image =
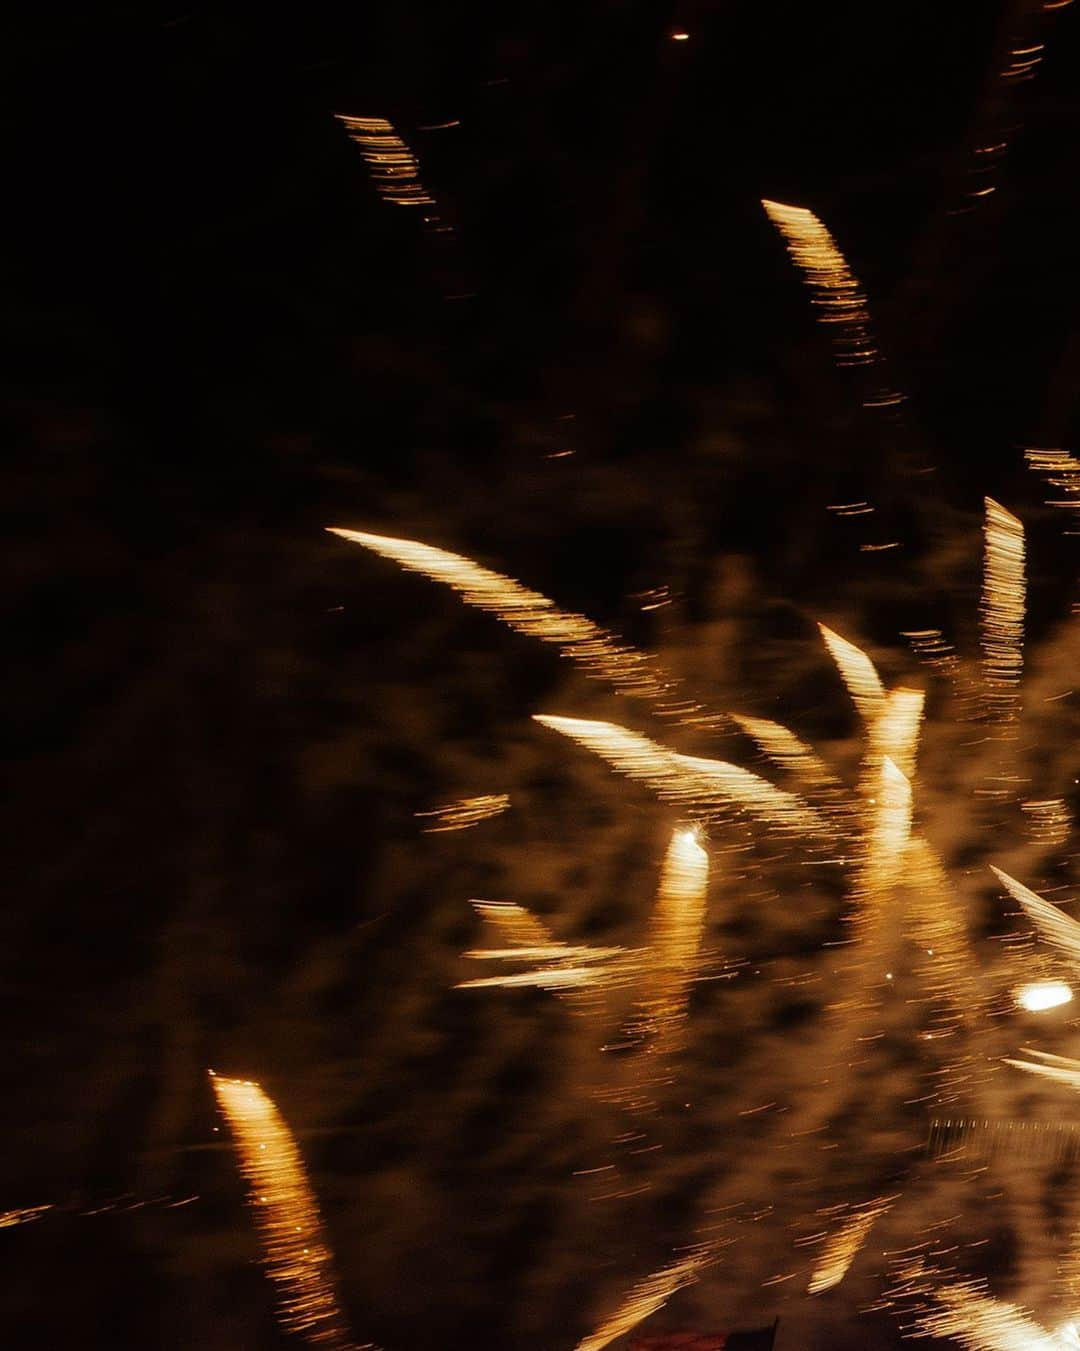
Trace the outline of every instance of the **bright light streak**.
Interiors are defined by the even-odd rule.
[[[877,1218],[890,1208],[896,1196],[878,1198],[856,1209],[846,1217],[835,1234],[828,1236],[824,1244],[819,1262],[813,1273],[807,1288],[809,1295],[822,1293],[840,1284],[846,1275],[859,1251],[866,1241]]]
[[[1076,968],[1080,971],[1080,923],[1001,870],[991,865],[991,870],[1015,901],[1019,903],[1042,937],[1060,950]]]
[[[418,817],[435,819],[437,823],[424,828],[425,833],[440,833],[469,828],[506,811],[510,805],[510,797],[505,794],[488,794],[458,800],[429,811],[414,813]]]
[[[1034,1061],[1028,1060],[1024,1061],[1012,1058],[1005,1058],[1004,1063],[1080,1091],[1080,1061],[1054,1055],[1026,1047],[1021,1049],[1024,1055],[1036,1057]]]
[[[1030,1012],[1041,1012],[1071,1002],[1073,995],[1069,986],[1063,982],[1057,981],[1033,982],[1021,987],[1016,994],[1016,1001],[1019,1006]]]
[[[841,784],[814,750],[788,728],[774,721],[742,715],[730,715],[735,723],[758,744],[761,750],[783,768],[799,776],[809,785],[821,788],[836,788]]]
[[[560,610],[550,599],[521,585],[515,580],[485,568],[464,557],[422,543],[329,526],[327,531],[398,563],[402,567],[448,585],[469,605],[496,616],[513,630],[558,647],[563,655],[579,664],[591,677],[607,680],[621,692],[651,701],[662,715],[690,726],[720,726],[722,719],[706,713],[695,702],[677,697],[678,681],[661,669],[656,656],[635,649],[580,614]]]
[[[39,1218],[52,1208],[51,1203],[37,1206],[20,1208],[0,1213],[0,1229],[11,1227],[30,1222]]]
[[[1025,575],[1025,541],[1022,523],[996,501],[987,496],[984,527],[985,557],[981,611],[984,682],[988,712],[996,722],[1012,722],[1016,719],[1018,687],[1022,672],[1026,586]]]
[[[698,1274],[712,1259],[710,1247],[700,1246],[692,1249],[683,1257],[639,1282],[633,1287],[617,1310],[591,1334],[578,1343],[576,1351],[600,1351],[616,1338],[623,1336],[650,1316],[663,1308],[674,1293],[697,1280]]]
[[[393,204],[405,206],[434,204],[435,199],[428,194],[420,179],[418,159],[388,121],[381,118],[367,118],[336,114],[334,118],[343,124],[351,140],[358,145],[379,195]]]
[[[279,1319],[286,1330],[299,1334],[312,1345],[354,1351],[344,1317],[337,1303],[331,1272],[332,1255],[326,1243],[316,1201],[302,1159],[290,1129],[269,1096],[254,1082],[221,1077],[209,1072],[216,1099],[230,1126],[262,1241],[267,1270],[277,1290]]]
[[[646,1026],[667,1041],[686,1015],[688,994],[694,978],[705,922],[708,869],[708,856],[693,830],[677,829],[673,834],[663,863],[658,891],[650,926],[649,945],[642,974],[646,982],[643,1010]]]
[[[536,721],[582,744],[630,778],[645,783],[664,800],[705,821],[727,817],[732,802],[779,829],[826,837],[832,833],[828,823],[801,798],[739,767],[724,762],[678,754],[616,724],[551,715],[534,715]]]
[[[922,691],[899,687],[887,693],[882,710],[870,726],[870,746],[872,761],[880,757],[888,757],[909,780],[914,774],[917,748],[925,696]]]
[[[880,924],[884,910],[901,873],[901,865],[909,842],[912,810],[912,796],[910,781],[889,758],[882,759],[878,777],[878,784],[866,840],[866,857],[856,885],[856,892],[860,902],[860,909],[856,916],[856,923],[863,937],[880,937]]]
[[[925,1268],[920,1266],[919,1275],[923,1281],[917,1292],[925,1297],[916,1326],[917,1332],[929,1337],[954,1338],[968,1351],[1063,1351],[1067,1345],[1045,1329],[1021,1306],[996,1299],[989,1295],[985,1282],[978,1279],[957,1279],[930,1283]]]
[[[877,671],[872,662],[865,652],[823,624],[818,624],[819,630],[848,690],[860,716],[870,727],[885,710],[886,700],[885,691]]]

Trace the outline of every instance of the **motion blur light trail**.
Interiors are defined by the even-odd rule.
[[[986,498],[984,587],[981,609],[984,660],[983,665],[988,709],[993,721],[1013,725],[1016,721],[1019,683],[1022,673],[1026,584],[1025,579],[1025,543],[1023,526],[1016,517],[991,498]]]
[[[329,532],[396,562],[402,567],[448,585],[469,604],[496,616],[514,630],[558,647],[563,655],[579,663],[590,676],[609,681],[618,691],[648,700],[662,716],[693,726],[718,727],[722,721],[691,700],[677,697],[678,681],[661,669],[656,656],[636,650],[583,616],[558,609],[551,600],[508,577],[485,568],[464,557],[414,541],[387,537],[336,527],[326,527]]]
[[[336,114],[336,119],[342,123],[352,141],[358,145],[370,172],[376,189],[385,200],[400,206],[434,205],[434,199],[425,189],[420,179],[419,162],[388,120]]]
[[[897,1200],[896,1196],[878,1198],[854,1210],[844,1220],[834,1234],[826,1237],[819,1260],[807,1288],[809,1294],[822,1293],[840,1284],[846,1275],[858,1253],[865,1243],[875,1222]]]
[[[317,1203],[308,1180],[306,1170],[292,1133],[269,1096],[255,1082],[224,1078],[210,1071],[211,1083],[219,1105],[230,1126],[263,1245],[266,1268],[277,1290],[279,1317],[283,1327],[315,1345],[338,1351],[356,1351],[335,1293],[331,1271],[332,1255],[324,1239]]]
[[[505,794],[486,794],[459,800],[429,811],[415,813],[418,818],[431,818],[436,824],[424,827],[425,833],[442,833],[469,828],[506,811],[510,805],[510,797]]]
[[[615,1312],[601,1323],[594,1332],[579,1342],[575,1351],[600,1351],[615,1339],[624,1335],[664,1306],[674,1293],[697,1280],[700,1273],[714,1258],[712,1250],[708,1245],[700,1245],[689,1250],[687,1254],[637,1283],[631,1290]]]
[[[1022,907],[1024,912],[1044,939],[1056,946],[1080,975],[1080,924],[1062,911],[1001,870],[991,865],[991,870],[1008,892]]]

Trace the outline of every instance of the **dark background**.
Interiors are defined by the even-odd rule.
[[[592,1044],[549,999],[453,992],[478,931],[466,902],[473,895],[530,902],[564,935],[624,936],[646,911],[670,820],[649,799],[538,732],[529,713],[612,708],[555,658],[321,531],[329,523],[408,536],[471,554],[664,654],[720,706],[777,713],[845,753],[850,716],[812,636],[815,617],[873,641],[890,677],[906,669],[899,631],[938,623],[969,640],[976,611],[981,496],[988,491],[1022,513],[1032,532],[1032,641],[1053,641],[1077,571],[1075,543],[1023,465],[1022,446],[1075,444],[1080,311],[1078,13],[1015,3],[418,6],[392,6],[39,6],[6,22],[1,47],[5,181],[2,322],[11,616],[8,898],[0,925],[4,1007],[0,1208],[53,1203],[56,1213],[1,1233],[5,1346],[269,1348],[279,1337],[231,1153],[217,1139],[205,1067],[260,1078],[300,1135],[338,1256],[344,1300],[358,1332],[390,1346],[566,1347],[701,1220],[702,1195],[736,1163],[728,1103],[757,1087],[715,1025],[783,1042],[790,1014],[765,995],[700,1011],[703,1045],[688,1082],[710,1105],[708,1126],[675,1128],[649,1205],[596,1205],[566,1180],[602,1151],[609,1123],[586,1090]],[[861,409],[858,372],[837,371],[799,278],[758,204],[762,196],[812,206],[829,226],[868,292],[891,379],[910,396],[897,416]],[[451,234],[381,200],[334,113],[388,117],[409,144]],[[666,1326],[767,1322],[779,1306],[755,1239],[712,1292],[682,1297]],[[789,1347],[898,1345],[894,1322],[855,1313],[871,1283],[807,1317],[784,1307]],[[414,813],[475,792],[510,792],[512,812],[461,836],[423,835]],[[726,955],[776,953],[778,928],[719,908],[715,940]],[[1035,79],[1001,80],[1005,52],[1037,40],[1047,47]],[[1054,732],[1046,797],[1076,768]],[[647,613],[633,597],[663,584],[678,603]],[[1010,150],[982,172],[970,150],[1004,139]],[[873,501],[874,516],[838,520],[828,504]]]

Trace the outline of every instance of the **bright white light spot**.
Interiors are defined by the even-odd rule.
[[[1028,1011],[1035,1012],[1044,1011],[1070,1002],[1073,997],[1070,987],[1059,980],[1033,983],[1022,987],[1015,993],[1018,1005]]]

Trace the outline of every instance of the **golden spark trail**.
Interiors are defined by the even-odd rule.
[[[907,1278],[912,1285],[912,1292],[923,1298],[915,1328],[922,1336],[955,1338],[968,1351],[1064,1351],[1064,1344],[1054,1334],[1047,1331],[1021,1306],[996,1299],[989,1295],[985,1282],[978,1279],[931,1281],[925,1264],[919,1263]]]
[[[885,710],[886,699],[885,691],[877,671],[867,654],[823,624],[819,624],[818,628],[829,652],[836,664],[860,716],[870,727]]]
[[[649,786],[663,799],[706,821],[725,816],[732,802],[780,829],[809,835],[828,836],[833,832],[823,817],[798,796],[780,788],[744,769],[724,762],[678,754],[616,724],[552,715],[534,715],[534,720],[574,740],[607,761],[618,771]]]
[[[832,326],[832,346],[838,366],[872,366],[881,360],[873,335],[867,298],[830,232],[816,215],[809,209],[762,199],[762,205],[771,222],[781,234],[790,257],[803,275],[822,323]],[[902,395],[882,388],[865,401],[868,407],[900,403]]]
[[[367,118],[336,114],[334,118],[343,124],[350,138],[359,147],[378,193],[387,201],[400,206],[434,205],[434,198],[429,195],[421,182],[417,158],[388,121],[381,118]]]
[[[506,811],[510,805],[510,797],[505,794],[488,794],[459,800],[429,811],[414,813],[417,817],[434,819],[439,823],[424,827],[424,833],[441,833],[469,828]]]
[[[575,1351],[600,1351],[612,1341],[624,1335],[663,1307],[675,1292],[697,1281],[698,1273],[713,1260],[709,1246],[698,1246],[668,1266],[638,1282],[631,1290],[617,1310],[591,1334],[578,1343]]]
[[[901,874],[901,866],[909,843],[912,812],[912,795],[910,781],[887,756],[881,762],[870,824],[865,844],[865,859],[856,883],[856,894],[860,903],[855,922],[860,936],[878,942],[882,937],[881,928],[885,909]]]
[[[489,902],[475,899],[470,902],[481,917],[493,925],[510,947],[526,947],[551,946],[554,942],[549,929],[527,909],[513,902]]]
[[[819,1262],[807,1287],[808,1294],[819,1294],[833,1288],[841,1283],[866,1240],[877,1218],[889,1209],[896,1196],[878,1198],[856,1209],[846,1218],[835,1234],[825,1240]]]
[[[211,1082],[219,1105],[229,1123],[261,1237],[267,1270],[277,1290],[279,1315],[285,1329],[300,1335],[313,1345],[352,1351],[355,1345],[348,1336],[346,1322],[337,1302],[331,1272],[332,1255],[324,1239],[319,1212],[302,1159],[289,1127],[268,1095],[254,1082],[223,1078],[210,1071]]]
[[[776,764],[800,777],[811,787],[834,789],[840,787],[840,783],[813,749],[788,728],[771,720],[735,714],[730,717]]]
[[[0,1212],[0,1229],[12,1227],[38,1219],[45,1213],[53,1208],[50,1203],[37,1206],[14,1209],[4,1212]]]
[[[1064,799],[1029,800],[1021,803],[1021,809],[1028,818],[1031,837],[1037,843],[1055,846],[1066,843],[1071,833],[1071,822],[1067,805]]]
[[[643,973],[648,982],[643,1004],[644,1021],[647,1027],[667,1043],[685,1016],[688,996],[695,974],[702,937],[704,932],[709,861],[693,830],[677,829],[673,834],[663,863],[658,891],[650,926],[647,968]]]
[[[1012,1058],[1005,1058],[1004,1063],[1080,1091],[1080,1061],[1054,1055],[1025,1047],[1021,1054],[1037,1057],[1037,1061],[1024,1061]]]
[[[1066,497],[1047,500],[1047,504],[1080,514],[1080,460],[1063,450],[1030,448],[1025,451],[1025,457],[1030,468],[1043,475],[1052,486],[1061,489]]]
[[[393,538],[329,526],[327,531],[398,563],[402,567],[448,585],[470,605],[496,616],[513,630],[558,647],[564,656],[576,662],[592,677],[609,681],[618,691],[651,701],[663,716],[695,726],[720,726],[720,717],[707,715],[697,703],[676,697],[678,681],[663,671],[654,655],[634,649],[582,615],[560,610],[550,599],[521,585],[515,580],[485,568],[464,557],[414,541]]]
[[[879,763],[880,759],[886,757],[892,760],[900,771],[909,779],[914,775],[916,755],[925,697],[922,691],[902,687],[898,687],[887,694],[882,711],[872,724],[870,730],[870,749],[871,763]]]
[[[1018,902],[1041,936],[1059,949],[1074,967],[1080,973],[1080,923],[1001,870],[991,865],[991,870],[1013,899]]]
[[[988,712],[993,722],[1012,723],[1016,720],[1019,681],[1022,675],[1025,604],[1025,543],[1023,526],[1019,520],[989,496],[985,501],[986,512],[984,525],[985,561],[981,609],[984,685]]]

